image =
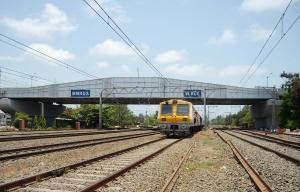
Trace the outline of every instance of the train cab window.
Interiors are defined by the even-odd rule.
[[[183,115],[187,116],[189,113],[189,105],[187,104],[178,104],[177,107],[177,115]]]
[[[161,114],[166,115],[172,114],[172,105],[166,104],[164,104],[162,105]]]

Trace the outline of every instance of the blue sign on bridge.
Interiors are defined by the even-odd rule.
[[[71,90],[71,97],[90,97],[90,90]]]
[[[187,98],[201,98],[201,90],[184,90],[184,97]]]

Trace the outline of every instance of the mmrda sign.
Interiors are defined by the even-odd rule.
[[[71,90],[71,97],[90,97],[90,90]]]
[[[184,97],[187,98],[201,98],[201,90],[184,90]]]

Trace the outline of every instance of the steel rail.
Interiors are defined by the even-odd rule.
[[[256,138],[261,139],[272,142],[287,146],[289,146],[295,148],[300,149],[300,142],[292,141],[268,135],[265,134],[267,133],[257,133],[250,131],[244,130],[246,131],[240,131],[232,130],[232,131],[245,135],[251,136]],[[247,133],[249,134],[246,134]],[[249,135],[250,134],[252,135]]]
[[[299,138],[300,136],[300,134],[296,134],[288,133],[284,133],[282,134],[286,135]]]
[[[216,130],[215,133],[226,143],[227,143],[235,156],[240,163],[246,171],[252,180],[261,192],[270,192],[272,191],[270,187],[268,185],[260,176],[257,172],[242,155],[239,151],[232,143],[230,140],[225,140]]]
[[[104,178],[99,180],[98,181],[80,191],[83,192],[88,192],[93,191],[113,180],[120,176],[121,175],[139,165],[153,157],[158,154],[162,152],[166,149],[178,142],[182,140],[183,139],[179,139],[175,141],[154,152],[139,160],[138,160],[131,164],[119,170]]]
[[[289,156],[285,154],[270,148],[264,146],[248,140],[232,134],[224,131],[221,132],[223,132],[234,137],[246,142],[253,145],[263,149],[267,151],[272,152],[281,157],[298,165],[300,165],[300,160],[293,157]]]
[[[71,142],[68,144],[72,146],[68,146],[57,148],[47,149],[40,151],[33,151],[25,153],[16,154],[4,156],[0,156],[0,161],[6,160],[17,159],[22,157],[26,157],[35,155],[39,155],[54,152],[65,150],[75,149],[80,148],[97,145],[107,143],[131,139],[159,134],[160,133],[140,133],[142,134],[129,135],[112,137],[108,138],[95,139],[94,141],[87,141]],[[33,147],[28,147],[27,150],[36,149],[46,148],[65,145],[69,143],[63,143],[61,144],[57,144],[41,146]],[[14,149],[11,151],[18,151],[18,149]],[[76,145],[79,143],[81,143],[84,142],[84,144]],[[20,148],[23,149],[27,149],[25,148]]]
[[[16,131],[0,131],[0,136],[6,137],[11,136],[25,136],[40,135],[57,134],[70,133],[74,132],[74,133],[91,132],[95,132],[95,130],[86,130],[82,129],[78,130],[74,129],[66,129],[64,130],[55,130],[57,131],[51,130],[39,130],[21,131],[22,130]]]
[[[137,131],[141,131],[141,129],[132,129],[132,130],[110,131],[100,131],[89,132],[71,133],[54,134],[50,134],[42,135],[44,134],[39,135],[21,136],[10,136],[0,137],[0,142],[11,141],[27,140],[40,139],[48,138],[61,137],[77,136],[92,135],[102,134],[115,133],[126,132]],[[145,130],[152,130],[150,129],[142,129]],[[155,130],[157,130],[156,128]]]
[[[17,188],[26,185],[43,180],[44,179],[51,177],[55,177],[60,176],[68,172],[69,170],[78,168],[86,165],[103,159],[108,158],[125,153],[126,152],[154,143],[165,139],[165,137],[161,138],[157,139],[130,147],[117,151],[107,154],[85,160],[55,169],[44,172],[31,176],[20,179],[13,181],[1,184],[0,185],[0,191],[5,191]]]

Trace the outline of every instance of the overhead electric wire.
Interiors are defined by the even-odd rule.
[[[160,72],[149,60],[140,50],[136,45],[128,36],[119,26],[114,20],[114,19],[110,17],[110,16],[98,2],[99,1],[95,0],[94,1],[106,15],[113,23],[126,38],[134,47],[142,56],[153,68],[153,69],[159,73],[159,75],[163,76]]]
[[[262,47],[258,53],[250,66],[245,74],[241,79],[238,84],[240,85],[247,76],[250,71],[255,64],[258,58],[259,58],[263,51],[266,46],[270,40],[275,31],[280,23],[283,19],[285,15],[293,0],[290,0],[290,1],[286,7],[284,11],[281,15],[275,26],[265,42]]]
[[[95,0],[94,1],[104,13],[108,18],[117,28],[125,37],[122,36],[106,19],[105,20],[103,16],[86,0],[82,0],[103,20],[121,39],[122,39],[124,43],[130,47],[148,66],[163,79],[167,80],[163,75],[151,62],[142,52],[136,45],[129,37],[118,25],[110,16],[99,3]]]
[[[19,74],[25,75],[38,80],[45,81],[43,82],[55,83],[55,81],[49,80],[42,77],[36,76],[38,75],[33,75],[26,73],[14,70],[6,67],[0,66],[1,71],[2,73],[2,69],[3,69]]]
[[[0,84],[4,83],[8,84],[12,84],[10,85],[15,84],[19,84],[21,86],[29,86],[29,84],[22,83],[15,81],[13,81],[5,79],[0,79]]]
[[[6,41],[0,39],[0,41],[5,43],[16,48],[20,49],[24,51],[32,54],[41,58],[45,59],[50,62],[60,65],[68,69],[70,69],[80,74],[88,77],[92,79],[98,78],[100,77],[95,76],[84,71],[69,64],[56,58],[49,55],[39,50],[33,48],[23,43],[5,35],[1,33],[0,32],[0,36],[1,36],[13,42],[26,48],[28,48],[26,49],[23,48],[15,45]],[[32,51],[28,51],[27,49],[31,50]],[[39,54],[36,54],[37,53]],[[42,55],[39,55],[40,54]]]
[[[17,74],[5,71],[1,71],[1,73],[2,73],[15,76],[21,78],[32,80],[33,78],[25,76],[24,76]],[[39,81],[42,81],[40,80],[36,79]],[[42,82],[44,82],[43,80]]]
[[[264,58],[251,74],[249,76],[246,80],[245,83],[247,83],[247,82],[253,75],[258,69],[266,60],[271,54],[274,50],[279,44],[280,42],[286,35],[290,30],[296,23],[300,18],[300,15],[298,15],[294,20],[291,25],[290,25],[286,31],[286,32],[283,33],[281,37],[274,45]]]

